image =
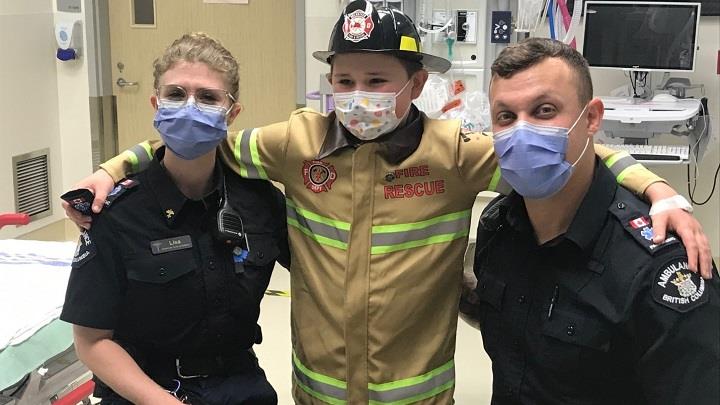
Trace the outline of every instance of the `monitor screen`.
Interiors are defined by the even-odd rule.
[[[583,54],[591,67],[623,69],[675,71],[694,71],[697,31],[700,12],[698,3],[642,2],[617,2],[587,1],[585,5],[584,41]]]

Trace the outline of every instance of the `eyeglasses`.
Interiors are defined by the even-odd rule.
[[[235,102],[235,98],[227,91],[223,89],[211,88],[206,88],[196,89],[193,93],[189,93],[183,86],[169,84],[171,85],[161,85],[156,90],[156,94],[162,104],[181,106],[186,104],[190,96],[194,98],[196,106],[200,109],[206,109],[212,111],[217,111],[221,109],[224,112],[229,111],[231,105]]]

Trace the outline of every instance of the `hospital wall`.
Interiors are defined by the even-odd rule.
[[[720,161],[720,77],[717,73],[718,53],[720,49],[720,16],[701,16],[698,37],[698,49],[695,71],[691,73],[672,72],[672,77],[688,77],[693,84],[704,84],[705,94],[709,101],[708,106],[712,124],[711,137],[704,158],[699,166],[699,176],[695,196],[696,200],[705,200],[712,188],[713,176]],[[709,238],[714,258],[720,257],[720,184],[718,184],[713,197],[706,205],[695,207],[695,215],[702,225]],[[591,69],[595,96],[609,95],[612,90],[629,83],[629,79],[620,71]],[[648,167],[667,180],[670,185],[687,198],[687,177],[686,166],[668,165],[656,165]],[[666,143],[683,141],[669,135],[665,135],[655,143]],[[662,72],[655,72],[652,77],[653,86],[661,82]],[[580,31],[578,46],[582,45],[582,27]]]
[[[15,208],[12,162],[14,156],[49,147],[50,177],[52,215],[33,222],[21,228],[7,227],[0,229],[0,239],[11,238],[30,233],[44,239],[67,239],[72,237],[73,229],[64,224],[64,216],[58,195],[92,170],[91,161],[89,110],[89,89],[86,58],[70,62],[60,62],[55,57],[57,47],[54,37],[54,23],[68,15],[56,12],[55,0],[43,0],[23,1],[0,1],[0,36],[3,40],[3,49],[0,58],[0,75],[4,89],[0,98],[0,197],[0,212],[14,212]],[[73,15],[82,21],[84,26],[84,13]]]

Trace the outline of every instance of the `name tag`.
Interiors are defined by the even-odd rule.
[[[187,249],[192,248],[192,241],[190,235],[185,235],[177,237],[171,238],[161,240],[151,241],[150,245],[152,253],[156,255],[174,251]]]

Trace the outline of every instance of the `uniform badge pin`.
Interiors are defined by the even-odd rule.
[[[168,219],[172,218],[175,214],[173,210],[171,209],[165,210],[166,216]]]

